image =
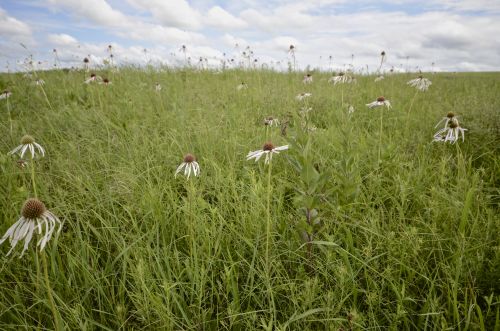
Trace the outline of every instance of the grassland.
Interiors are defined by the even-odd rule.
[[[397,74],[375,83],[374,76],[357,77],[358,83],[333,86],[327,83],[328,74],[313,73],[314,84],[302,85],[302,74],[261,71],[210,72],[124,69],[118,72],[95,72],[111,80],[112,85],[82,84],[89,74],[76,71],[38,72],[46,83],[43,88],[21,74],[0,74],[0,89],[10,89],[13,96],[0,102],[0,216],[0,236],[18,219],[23,202],[34,194],[29,168],[18,168],[15,157],[8,155],[24,134],[31,134],[47,151],[46,157],[35,161],[37,193],[46,206],[63,221],[63,228],[44,251],[48,259],[48,273],[60,326],[74,330],[354,330],[371,329],[412,330],[500,330],[500,73],[424,75],[434,83],[427,92],[419,92],[405,83],[417,75]],[[41,258],[33,243],[20,260],[18,251],[7,257],[8,242],[0,246],[0,330],[52,330],[56,325],[42,271]],[[465,142],[449,143],[432,142],[435,124],[452,110],[466,130]],[[273,157],[272,167],[246,160],[247,152],[261,149],[266,140],[278,146],[289,144],[291,149]],[[202,170],[198,178],[173,177],[186,152],[195,154]],[[365,105],[382,95],[391,101],[393,109],[368,109]],[[263,119],[269,115],[288,123],[285,128],[263,126]],[[313,95],[300,103],[294,96],[307,91]],[[305,119],[298,113],[302,107],[312,108]],[[249,88],[235,89],[243,80]],[[354,105],[355,111],[349,115],[347,105]],[[163,90],[155,91],[157,81]]]

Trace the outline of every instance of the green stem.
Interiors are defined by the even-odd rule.
[[[36,187],[35,176],[35,171],[34,160],[32,159],[30,163],[31,172],[31,176],[32,186],[35,199],[36,198],[38,198]]]
[[[270,248],[271,230],[271,212],[270,208],[271,202],[270,204],[272,188],[271,184],[272,164],[272,160],[271,162],[270,160],[268,169],[267,188],[267,206],[266,231],[266,267],[269,273],[270,267],[270,263],[269,252]]]
[[[378,155],[378,165],[380,164],[381,160],[381,151],[382,143],[383,125],[383,116],[384,108],[380,109],[380,121],[379,138]]]
[[[10,108],[10,104],[8,98],[6,100],[7,110],[9,118],[10,130],[10,134],[12,138],[13,125],[12,122],[12,117]]]
[[[407,113],[406,128],[407,133],[408,131],[409,125],[410,113],[413,106],[413,105],[418,93],[418,90],[417,90],[411,101],[410,106]]]
[[[47,263],[44,250],[40,252],[41,255],[43,268],[44,270],[44,276],[45,284],[47,289],[47,293],[50,305],[54,319],[54,326],[56,331],[61,330],[62,330],[61,326],[60,325],[60,317],[56,308],[52,293],[52,288],[49,280]]]
[[[44,95],[46,101],[49,106],[49,107],[53,112],[53,107],[52,107],[50,102],[49,101],[48,97],[42,85],[40,85],[42,91]]]

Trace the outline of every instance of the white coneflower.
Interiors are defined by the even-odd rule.
[[[155,86],[155,90],[156,92],[160,92],[162,90],[162,86],[158,83],[156,83]]]
[[[274,118],[271,116],[264,118],[264,125],[269,126],[279,126],[280,124],[279,120],[276,118]]]
[[[37,79],[35,82],[36,85],[41,86],[45,85],[45,81],[42,79]]]
[[[446,117],[444,117],[436,124],[435,128],[437,128],[443,121],[445,122],[444,127],[445,128],[447,127],[450,122],[450,121],[454,121],[457,120],[454,113],[452,112],[448,112]]]
[[[355,112],[355,110],[354,106],[350,105],[348,107],[348,114],[351,114]]]
[[[310,74],[308,74],[304,76],[302,82],[305,84],[311,84],[313,81],[313,76]]]
[[[108,78],[104,78],[99,84],[102,84],[108,86],[106,85],[111,85],[112,83]]]
[[[331,83],[333,83],[333,85],[336,85],[340,83],[344,84],[345,83],[351,83],[355,82],[355,79],[351,76],[345,73],[341,72],[336,76],[332,76],[334,77],[329,78],[328,82]]]
[[[266,155],[265,160],[265,164],[268,164],[272,159],[272,155],[275,154],[279,154],[280,151],[287,150],[290,146],[286,145],[278,147],[274,147],[274,145],[270,142],[266,142],[263,147],[262,150],[252,151],[254,152],[249,152],[246,157],[247,157],[247,161],[254,158],[256,163],[263,155]]]
[[[0,100],[2,99],[6,99],[10,97],[12,94],[13,93],[8,90],[4,90],[4,91],[0,93]]]
[[[389,100],[386,100],[383,96],[379,96],[376,101],[373,102],[365,105],[371,109],[374,108],[381,106],[385,106],[389,109],[391,108],[391,104]]]
[[[419,77],[409,81],[406,83],[409,85],[416,88],[421,91],[426,91],[432,83],[430,80],[425,78],[421,75]]]
[[[42,235],[37,244],[42,251],[51,238],[57,223],[59,226],[58,233],[61,229],[61,222],[53,213],[46,209],[45,205],[38,199],[31,198],[26,201],[21,211],[21,217],[7,231],[0,241],[0,245],[9,238],[11,248],[7,254],[8,256],[19,242],[24,239],[24,247],[20,256],[21,257],[27,249],[29,244],[32,239],[35,232],[37,231],[39,235]]]
[[[313,96],[311,95],[313,94],[305,92],[307,93],[301,93],[296,96],[296,100],[301,101],[311,96]]]
[[[462,141],[464,141],[464,132],[468,130],[461,127],[457,119],[453,117],[448,123],[447,127],[444,128],[435,133],[433,141],[438,142],[446,142],[455,143],[459,138],[460,133],[462,137]]]
[[[386,78],[382,75],[381,75],[377,77],[376,77],[374,81],[374,82],[378,82],[383,80]]]
[[[89,78],[84,81],[85,84],[94,83],[92,82],[101,81],[102,79],[102,78],[93,73],[94,74],[91,74]]]
[[[21,138],[21,145],[18,146],[8,153],[10,155],[14,154],[18,152],[19,152],[21,159],[24,155],[28,149],[31,153],[32,160],[35,156],[35,153],[37,149],[40,153],[42,157],[46,154],[42,146],[35,142],[34,138],[30,135],[26,135]]]
[[[246,83],[242,82],[241,81],[241,85],[240,83],[237,87],[238,92],[240,90],[247,89],[248,87],[248,85]]]
[[[194,155],[187,153],[184,157],[183,162],[180,164],[175,173],[175,178],[184,168],[184,174],[188,179],[190,176],[192,172],[195,176],[199,176],[200,172],[200,169],[199,165],[196,161],[196,159]]]

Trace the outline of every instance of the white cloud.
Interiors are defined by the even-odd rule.
[[[201,27],[201,16],[198,11],[194,10],[187,1],[183,0],[128,0],[128,2],[137,8],[151,13],[158,23],[179,28],[184,28],[197,29]]]
[[[206,24],[223,29],[240,29],[248,26],[248,24],[242,19],[234,16],[219,6],[215,6],[210,9],[207,13],[207,15],[204,21]]]
[[[8,15],[6,11],[0,8],[0,37],[2,38],[14,40],[21,41],[31,40],[32,31],[29,25],[15,18]]]
[[[58,46],[66,46],[77,45],[77,40],[71,36],[67,34],[50,34],[48,37],[48,41],[52,43],[53,45]]]

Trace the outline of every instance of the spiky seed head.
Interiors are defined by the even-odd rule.
[[[381,56],[385,56],[386,55],[385,51],[382,51],[381,54]]]
[[[382,96],[381,96],[377,98],[377,102],[384,102],[385,100],[386,99]]]
[[[85,63],[89,63],[89,60],[86,56],[83,61]]]
[[[305,76],[310,77],[311,77],[311,74],[309,73]]]
[[[270,151],[274,149],[274,145],[270,142],[266,142],[263,147],[263,150],[266,151]]]
[[[452,118],[456,115],[452,112],[448,112],[447,115],[447,117],[451,119]]]
[[[95,72],[94,74],[93,72],[90,76],[91,78],[95,78],[96,76]]]
[[[290,45],[289,49],[290,47],[290,50],[292,50],[296,47],[294,45]]]
[[[35,198],[30,198],[25,202],[21,212],[22,216],[27,219],[37,219],[41,217],[46,210],[46,208],[44,204],[39,200]]]
[[[105,78],[104,77],[103,82],[104,84],[108,84],[109,83],[109,79]]]
[[[21,139],[21,144],[24,145],[31,144],[35,142],[34,138],[32,136],[28,135],[24,135]]]
[[[189,163],[196,161],[196,157],[193,155],[189,153],[184,156],[184,162]]]
[[[343,72],[341,72],[337,75],[339,76],[343,76],[346,74]]]
[[[454,120],[453,120],[449,122],[449,127],[453,129],[458,127],[459,126],[458,121]]]

